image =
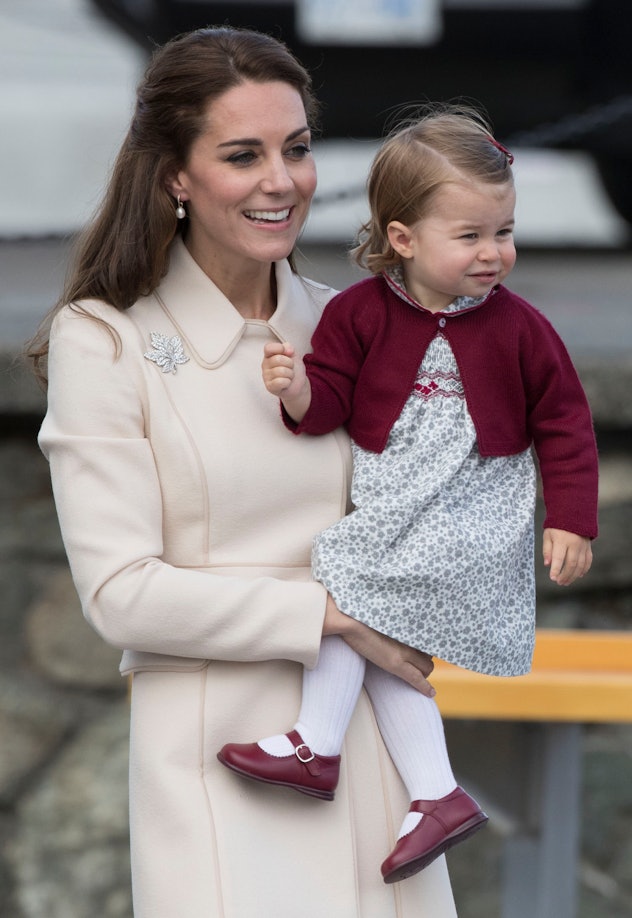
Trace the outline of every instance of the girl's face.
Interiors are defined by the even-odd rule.
[[[402,259],[407,290],[421,305],[434,312],[444,309],[458,296],[478,297],[487,294],[493,286],[503,281],[514,267],[516,256],[513,235],[515,200],[515,191],[512,183],[501,184],[468,184],[447,183],[439,189],[427,215],[410,228],[396,222],[388,225],[389,240]]]
[[[169,184],[169,191],[186,203],[189,220],[186,244],[198,264],[213,278],[226,273],[240,273],[249,268],[286,258],[293,248],[307,214],[316,183],[316,172],[310,149],[310,133],[301,96],[293,87],[283,82],[256,83],[248,81],[230,89],[209,105],[207,129],[193,143],[188,161]]]

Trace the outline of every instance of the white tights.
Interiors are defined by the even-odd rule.
[[[302,704],[295,728],[314,752],[321,755],[336,755],[340,753],[345,733],[363,684],[368,692],[384,742],[412,800],[421,799],[439,799],[454,790],[456,783],[449,760],[441,716],[434,700],[426,697],[402,680],[366,661],[337,635],[323,638],[317,668],[304,671]],[[283,756],[292,753],[292,748],[286,736],[275,736],[260,741],[260,746],[273,755]]]

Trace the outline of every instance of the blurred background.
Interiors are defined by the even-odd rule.
[[[632,5],[626,0],[244,0],[0,0],[0,658],[0,917],[9,918],[131,918],[127,822],[127,699],[117,668],[119,654],[103,644],[84,623],[72,588],[57,526],[46,465],[34,442],[46,403],[20,356],[24,343],[58,295],[73,238],[97,205],[133,107],[134,89],[154,45],[193,27],[223,23],[260,29],[284,40],[311,71],[323,109],[323,133],[314,146],[320,186],[301,244],[301,269],[311,277],[341,287],[358,278],[345,254],[366,211],[363,181],[380,138],[401,105],[464,97],[485,107],[498,137],[516,154],[518,263],[509,285],[548,315],[568,345],[592,404],[601,456],[601,532],[591,575],[569,590],[553,590],[538,570],[538,623],[543,626],[629,630],[632,622],[632,180]],[[590,723],[582,732],[581,765],[582,794],[575,895],[567,915],[551,914],[545,918],[626,918],[632,917],[632,727]],[[529,914],[528,905],[503,901],[503,851],[508,837],[534,823],[530,791],[517,782],[514,808],[498,800],[524,755],[524,725],[447,722],[448,739],[459,778],[478,791],[493,818],[485,835],[448,855],[460,918],[510,918]]]

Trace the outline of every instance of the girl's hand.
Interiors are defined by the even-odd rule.
[[[286,342],[267,342],[264,347],[264,358],[262,362],[262,374],[264,383],[268,391],[279,398],[292,384],[295,377],[295,352],[293,346]]]
[[[311,387],[305,371],[305,367],[301,359],[295,359],[295,348],[287,342],[268,342],[264,347],[264,358],[262,362],[262,374],[264,383],[268,391],[282,400],[285,409],[288,414],[296,423],[300,423],[308,410],[311,400]]]
[[[544,565],[550,568],[550,579],[563,587],[569,585],[586,574],[592,565],[592,554],[591,541],[586,537],[558,529],[546,528],[544,532],[543,541],[543,555]]]
[[[381,668],[397,676],[428,697],[435,697],[435,690],[426,678],[433,670],[434,664],[430,655],[414,649],[371,628],[340,612],[331,596],[328,594],[323,634],[339,634],[355,651]]]

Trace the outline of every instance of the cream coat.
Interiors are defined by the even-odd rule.
[[[316,438],[292,436],[280,422],[278,403],[265,392],[259,373],[264,341],[289,339],[303,352],[331,290],[294,276],[285,262],[277,265],[278,307],[270,322],[245,321],[176,241],[168,274],[157,292],[123,314],[92,301],[83,307],[115,328],[120,354],[107,327],[67,308],[56,319],[51,340],[49,406],[39,439],[49,461],[63,536],[85,615],[105,640],[123,649],[122,673],[133,673],[130,798],[135,916],[143,918],[453,918],[455,911],[443,858],[407,882],[385,887],[379,872],[408,804],[383,745],[368,700],[362,697],[345,742],[341,780],[334,804],[239,779],[216,762],[216,752],[226,741],[247,741],[292,727],[300,705],[301,665],[313,666],[317,660],[325,605],[325,590],[310,578],[311,537],[345,513],[350,473],[348,441],[342,432]],[[169,373],[145,355],[156,352],[152,332],[166,337],[171,355],[178,335],[185,359]]]

